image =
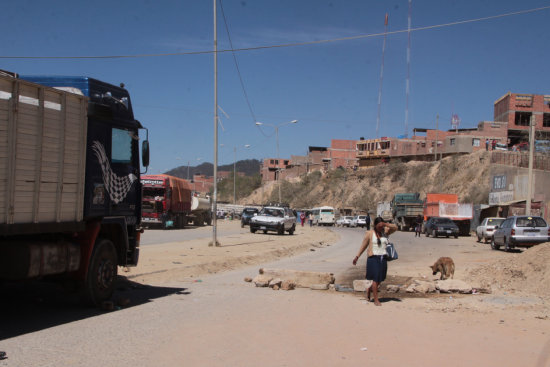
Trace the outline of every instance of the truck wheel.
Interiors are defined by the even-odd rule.
[[[84,286],[84,299],[87,303],[98,306],[104,301],[110,299],[114,291],[117,274],[117,253],[114,245],[109,239],[99,239],[93,250]]]

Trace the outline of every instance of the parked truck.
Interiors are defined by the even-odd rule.
[[[424,202],[424,221],[426,221],[432,217],[442,217],[449,218],[455,222],[459,228],[460,235],[468,236],[470,233],[470,224],[473,217],[473,205],[460,203],[458,201],[458,196],[454,194],[428,193]]]
[[[212,220],[210,199],[199,197],[194,194],[188,181],[184,179],[168,175],[144,175],[140,178],[143,190],[142,216],[143,223],[145,227],[158,228],[182,228],[191,222],[196,226],[210,225]]]
[[[134,266],[138,263],[141,226],[141,205],[139,131],[143,127],[134,117],[129,93],[125,89],[87,77],[12,77],[0,74],[0,282],[44,278],[68,281],[76,285],[88,302],[98,304],[110,298],[114,290],[118,266]],[[142,144],[142,163],[146,168],[149,160],[149,145],[146,139]]]
[[[393,220],[391,209],[391,202],[387,201],[383,202],[378,202],[377,207],[376,215],[377,217],[381,217],[387,222],[392,222]]]
[[[391,204],[391,208],[393,221],[401,231],[408,231],[415,228],[416,219],[418,215],[423,215],[423,200],[420,199],[420,193],[401,193],[395,194]]]

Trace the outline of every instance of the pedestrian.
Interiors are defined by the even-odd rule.
[[[365,219],[366,227],[367,231],[370,230],[371,219],[369,214],[368,211]]]
[[[386,223],[381,217],[377,217],[374,221],[373,229],[366,232],[357,256],[353,260],[353,265],[356,265],[358,260],[362,253],[366,250],[368,256],[366,264],[366,279],[372,281],[371,285],[367,290],[366,298],[369,303],[373,294],[373,301],[376,306],[381,306],[378,296],[378,290],[381,283],[385,280],[387,271],[386,247],[389,235],[397,230],[396,224]]]
[[[415,220],[415,238],[416,236],[420,237],[423,220],[422,216],[419,214],[418,214]]]
[[[486,151],[490,150],[489,149],[489,140],[490,139],[486,138],[485,143]]]
[[[496,139],[493,139],[491,144],[492,146],[492,150],[494,151],[496,147]]]
[[[305,212],[301,212],[300,217],[301,225],[303,228],[304,224],[306,217]]]
[[[313,223],[313,213],[310,212],[309,215],[309,226],[312,227]]]

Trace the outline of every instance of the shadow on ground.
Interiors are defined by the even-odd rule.
[[[69,292],[58,283],[38,281],[30,282],[5,283],[0,286],[1,297],[0,310],[0,340],[6,339],[75,321],[92,317],[100,316],[108,312],[120,312],[127,308],[139,306],[160,298],[175,294],[189,294],[185,288],[159,287],[140,284],[129,280],[120,275],[117,280],[117,284],[113,299],[114,307],[110,310],[85,305],[77,292]]]

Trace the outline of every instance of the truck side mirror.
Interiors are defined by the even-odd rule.
[[[149,144],[148,140],[144,140],[142,143],[142,164],[144,167],[148,167],[149,165],[149,161],[150,155],[149,157],[150,152],[149,148]]]

